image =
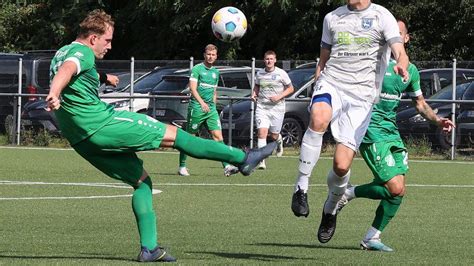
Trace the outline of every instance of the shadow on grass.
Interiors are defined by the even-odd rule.
[[[314,260],[314,258],[303,258],[290,256],[274,255],[261,254],[249,253],[239,253],[217,252],[188,252],[186,253],[205,254],[212,255],[225,258],[232,259],[252,260],[265,261],[269,262],[273,261],[282,260]]]
[[[285,247],[290,247],[303,248],[320,249],[324,249],[345,250],[360,250],[359,248],[352,246],[331,246],[319,244],[300,244],[280,243],[256,243],[254,244],[249,244],[251,245],[260,246],[264,246]]]

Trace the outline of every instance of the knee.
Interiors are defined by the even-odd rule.
[[[402,179],[395,179],[390,181],[386,186],[388,190],[393,197],[402,196],[406,195],[405,194],[405,185],[403,181],[402,183]]]
[[[394,197],[400,196],[404,196],[405,194],[405,188],[402,184],[402,186],[391,188],[389,190],[390,194]]]
[[[345,176],[349,171],[351,166],[340,163],[334,163],[333,169],[335,174],[341,177]]]
[[[310,127],[313,131],[320,132],[326,132],[327,129],[329,124],[329,121],[326,121],[326,120],[319,117],[315,117],[313,116],[310,122],[309,128]]]

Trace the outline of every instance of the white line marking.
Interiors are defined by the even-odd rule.
[[[474,165],[474,161],[462,161],[440,160],[423,160],[409,159],[409,164],[410,162],[423,163],[428,163],[451,164],[461,164]],[[0,146],[0,149],[8,149],[31,150],[37,150],[68,151],[75,151],[71,148],[56,148],[34,147],[30,147],[4,146]],[[169,154],[179,154],[179,152],[174,150],[168,151],[164,151],[155,150],[151,151],[143,151],[139,153],[148,153]],[[299,158],[299,156],[285,156],[285,155],[279,158]],[[319,159],[326,160],[332,160],[332,157],[327,157],[323,156]],[[358,157],[353,159],[359,161],[364,160]]]
[[[78,186],[100,187],[115,188],[122,188],[131,189],[131,187],[127,185],[119,183],[74,183],[52,182],[42,182],[20,181],[16,181],[0,180],[0,185],[55,185]],[[218,186],[241,187],[293,187],[293,184],[243,184],[235,183],[237,184],[225,183],[156,183],[157,186]],[[107,195],[93,196],[67,196],[47,197],[0,197],[0,200],[35,200],[80,199],[91,199],[118,198],[131,197],[133,194],[126,194],[124,195],[113,195],[105,196]],[[474,185],[452,185],[448,184],[444,185],[426,184],[407,184],[406,187],[420,187],[424,188],[428,187],[445,188],[474,188]],[[326,187],[326,184],[312,184],[311,187]],[[163,191],[156,189],[152,189],[152,194],[158,194]]]
[[[159,186],[224,186],[247,187],[293,187],[295,184],[251,184],[253,183],[246,184],[242,184],[234,183],[236,184],[228,183],[154,183],[154,185]],[[454,188],[474,188],[474,185],[454,185],[448,184],[444,185],[442,184],[438,185],[434,184],[407,184],[406,187],[431,187]],[[312,184],[308,186],[315,187],[327,187],[327,184]],[[357,185],[356,183],[351,185]]]
[[[133,188],[125,184],[117,183],[66,183],[44,182],[17,181],[0,180],[0,185],[55,185],[78,186],[100,187],[115,188],[122,188],[131,189]],[[71,196],[41,197],[0,197],[0,200],[34,200],[69,199],[94,199],[113,198],[117,198],[132,197],[132,194],[127,194],[123,195],[114,195],[84,196]],[[152,194],[158,194],[163,191],[156,189],[152,189]]]

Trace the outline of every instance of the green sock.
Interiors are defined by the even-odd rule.
[[[388,199],[393,198],[393,197],[386,187],[382,185],[372,182],[373,183],[363,184],[365,185],[356,186],[354,189],[355,196],[358,197],[374,199]]]
[[[372,226],[380,231],[383,231],[386,226],[395,215],[399,208],[402,201],[403,196],[396,196],[391,199],[387,199],[381,200],[381,201],[376,211],[376,215],[372,224]]]
[[[141,246],[148,248],[150,250],[154,249],[157,245],[157,234],[156,217],[155,212],[153,208],[152,197],[152,184],[151,180],[148,176],[134,192],[132,198],[132,206],[135,216],[137,224],[140,237],[140,242]]]
[[[222,143],[217,142],[213,140],[203,139],[192,135],[188,133],[183,130],[178,128],[175,142],[174,147],[180,151],[185,153],[190,156],[200,159],[207,159],[217,161],[226,162],[235,165],[239,165],[243,163],[245,159],[245,152],[240,149],[233,147],[228,146]]]
[[[230,164],[226,162],[222,162],[222,165],[224,168],[228,165]],[[217,142],[221,143],[225,145],[224,141],[219,141]]]
[[[180,152],[179,157],[179,167],[184,167],[186,166],[186,162],[187,156],[184,152]]]

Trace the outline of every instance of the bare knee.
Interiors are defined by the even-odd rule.
[[[346,175],[349,171],[350,169],[350,165],[339,164],[335,163],[333,167],[334,173],[339,176],[341,177]]]
[[[311,109],[310,120],[310,122],[309,127],[313,130],[317,132],[325,132],[327,129],[331,120],[332,116],[332,109],[330,105],[324,102],[318,102],[314,104],[313,105]]]
[[[405,194],[405,187],[404,176],[402,175],[398,175],[393,178],[386,183],[386,186],[388,190],[393,197],[400,196],[404,196]]]
[[[355,151],[354,151],[348,147],[340,143],[336,144],[336,149],[334,157],[333,168],[334,172],[339,176],[345,176],[349,171],[350,170],[353,158],[355,155]]]

